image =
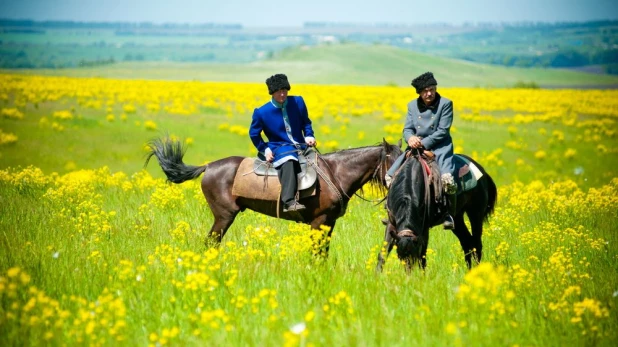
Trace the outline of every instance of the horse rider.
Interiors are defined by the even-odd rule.
[[[454,217],[456,213],[456,198],[457,186],[455,180],[455,168],[453,160],[453,143],[450,133],[453,117],[453,102],[437,93],[437,82],[432,72],[427,72],[413,79],[411,84],[420,96],[408,103],[408,113],[403,131],[403,135],[409,148],[430,150],[434,153],[441,173],[441,177],[444,193],[447,198],[448,212],[445,217],[444,228],[454,230]],[[388,187],[396,171],[405,159],[405,152],[394,163],[385,176]]]
[[[252,118],[249,133],[252,142],[260,154],[277,169],[279,180],[281,184],[281,197],[284,212],[304,210],[305,206],[296,201],[297,185],[297,177],[301,172],[298,156],[298,151],[309,146],[315,146],[316,142],[306,104],[301,96],[287,96],[291,87],[285,74],[276,74],[266,79],[266,83],[271,100],[260,107],[255,109]],[[261,135],[263,131],[269,142],[264,141]]]

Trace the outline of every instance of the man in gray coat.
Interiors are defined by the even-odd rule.
[[[431,72],[426,72],[413,80],[411,84],[419,95],[417,99],[412,100],[408,105],[408,112],[403,132],[406,142],[410,148],[423,148],[433,152],[440,169],[444,192],[448,198],[448,212],[444,222],[444,229],[454,229],[454,218],[456,207],[456,196],[457,186],[455,180],[455,167],[453,161],[453,143],[450,133],[453,117],[453,102],[437,93],[437,82]],[[391,167],[386,176],[387,185],[390,185],[390,180],[405,158],[403,153]]]

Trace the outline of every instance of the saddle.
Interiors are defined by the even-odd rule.
[[[236,173],[232,190],[233,195],[252,199],[278,201],[280,196],[281,186],[278,177],[277,171],[270,163],[259,158],[245,158],[240,164]],[[299,154],[299,163],[301,168],[301,172],[298,176],[298,183],[299,199],[306,197],[315,195],[316,191],[317,173],[313,165],[317,166],[317,152],[312,149],[308,149],[303,154]]]
[[[457,154],[456,153],[453,157],[455,167],[458,177],[457,194],[460,194],[476,187],[478,181],[483,175],[483,174],[474,163],[465,157]],[[427,173],[432,179],[432,185],[433,183],[437,191],[441,191],[440,187],[437,186],[440,176],[439,169],[435,160],[435,156],[433,152],[425,150],[422,154],[424,161],[420,161]]]
[[[476,187],[478,181],[483,175],[476,165],[468,159],[462,156],[458,155],[454,155],[453,159],[454,161],[456,171],[458,174],[459,181],[457,195],[470,190]]]

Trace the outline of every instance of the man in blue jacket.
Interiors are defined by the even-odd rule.
[[[414,79],[411,84],[420,96],[408,103],[408,112],[403,131],[403,135],[409,148],[423,148],[433,152],[440,169],[444,192],[448,198],[448,213],[443,224],[445,229],[454,229],[454,216],[456,212],[456,198],[457,186],[455,180],[455,167],[453,161],[453,142],[450,134],[450,130],[453,120],[453,102],[437,93],[437,82],[431,72],[427,72]],[[387,186],[395,172],[404,160],[404,154],[396,161],[386,175]]]
[[[305,102],[301,96],[287,96],[291,87],[285,74],[277,74],[265,79],[269,94],[272,96],[271,100],[259,108],[255,109],[252,117],[252,121],[249,131],[250,138],[257,149],[277,170],[281,186],[281,200],[284,205],[283,212],[302,210],[306,207],[295,200],[297,189],[297,176],[301,171],[298,159],[298,150],[303,149],[307,146],[314,146],[316,142]],[[264,141],[261,135],[262,131],[266,135],[268,142]]]

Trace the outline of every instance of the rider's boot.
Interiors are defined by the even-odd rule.
[[[456,216],[457,198],[457,186],[452,175],[450,173],[446,173],[441,176],[441,178],[445,197],[447,198],[448,212],[445,217],[444,224],[443,223],[444,229],[450,230],[454,230],[455,227],[454,218]]]
[[[456,214],[457,194],[455,193],[453,194],[446,194],[447,199],[448,199],[447,203],[448,207],[448,212],[445,217],[445,220],[443,224],[444,229],[449,230],[454,230],[455,226],[454,217]]]

